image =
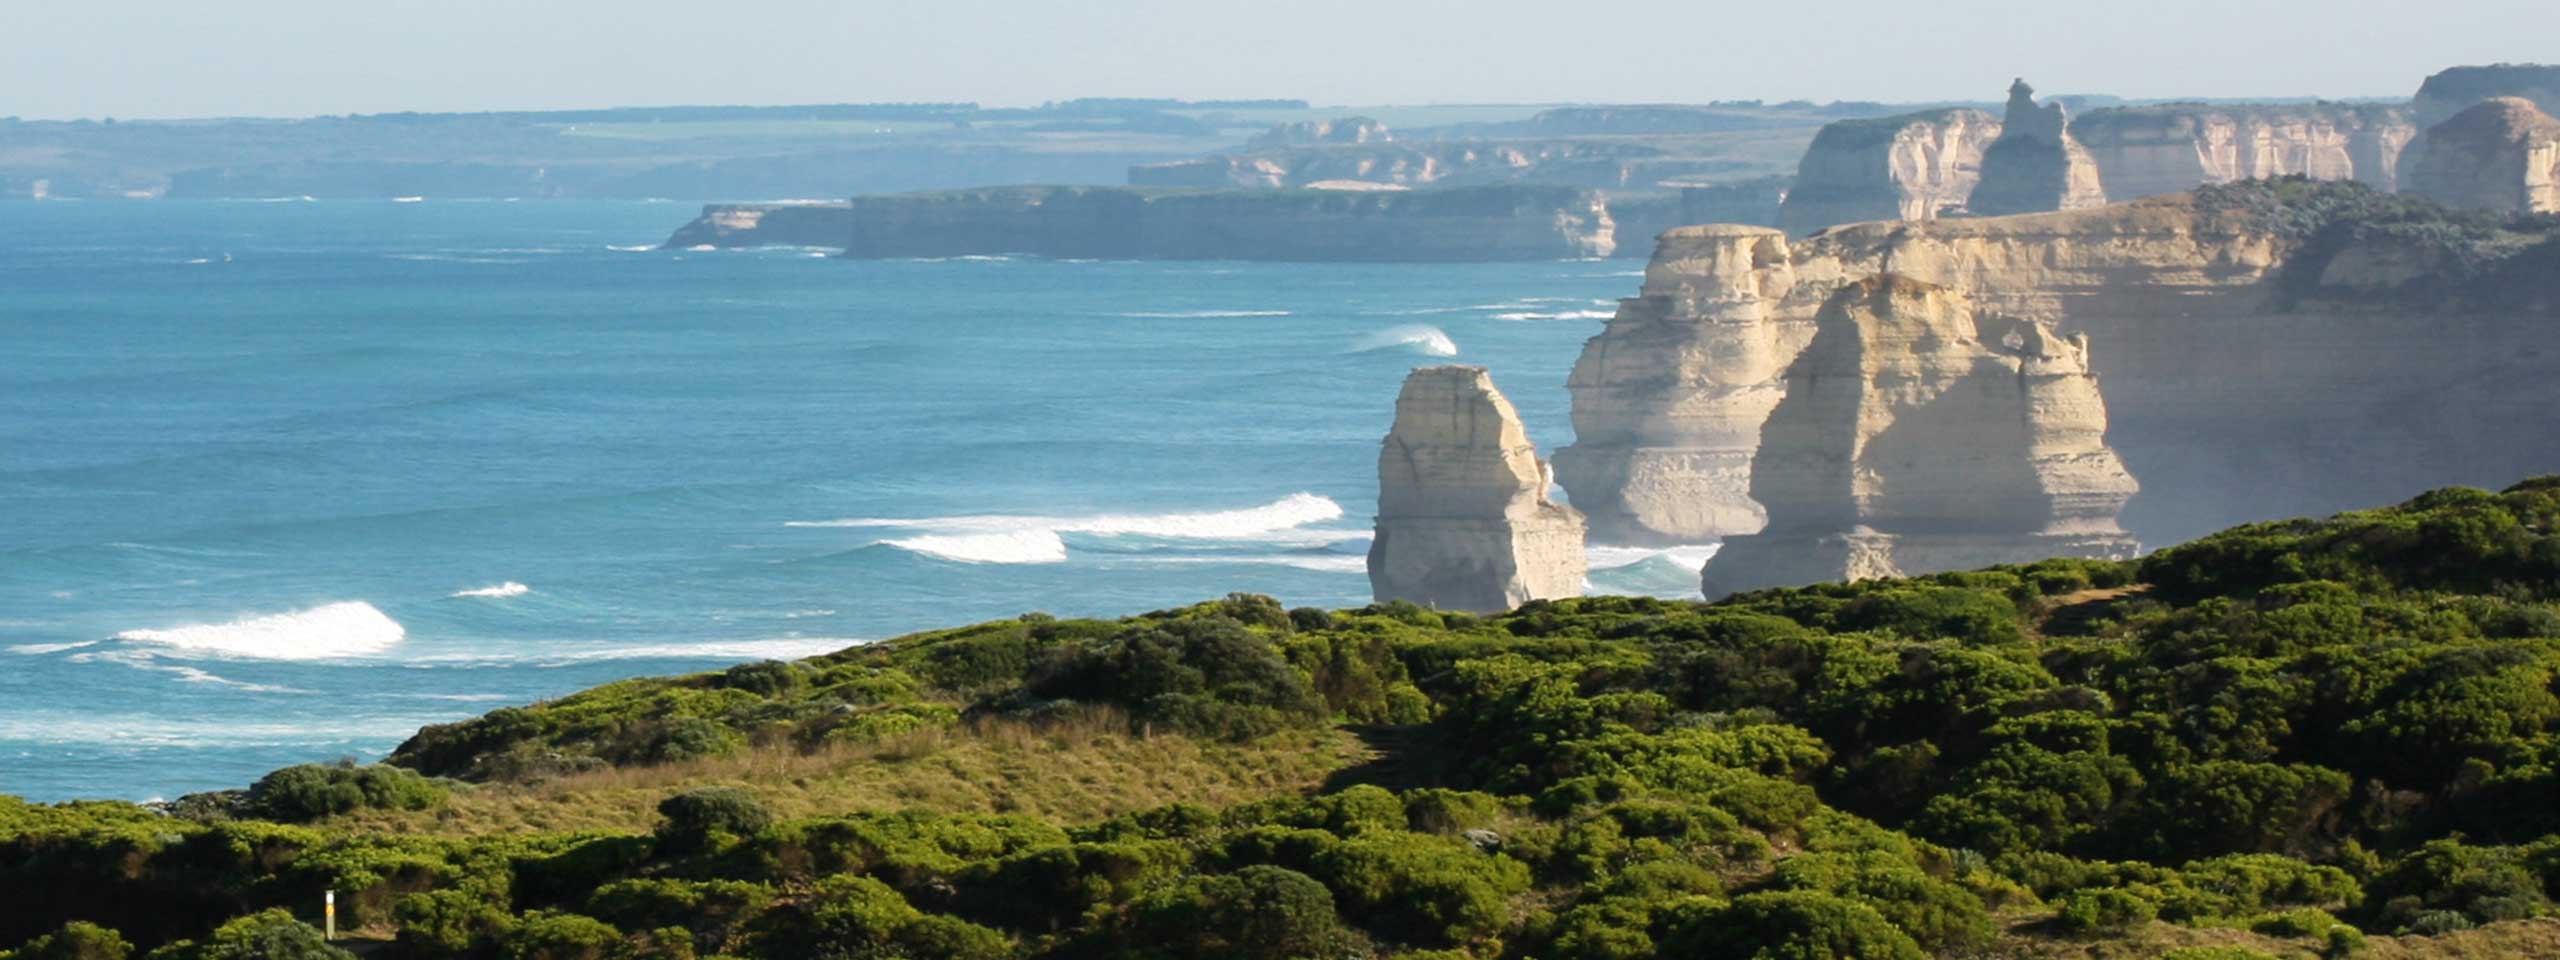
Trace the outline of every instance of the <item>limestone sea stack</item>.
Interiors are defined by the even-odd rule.
[[[1397,399],[1394,423],[1383,442],[1379,462],[1380,493],[1374,540],[1366,560],[1375,598],[1380,602],[1403,600],[1443,609],[1482,612],[1508,611],[1529,600],[1580,596],[1585,575],[1584,520],[1575,509],[1548,500],[1549,470],[1536,454],[1517,413],[1482,367],[1449,365],[1416,369],[1408,376]]]
[[[1957,291],[1893,274],[1881,274],[1839,288],[1820,309],[1814,340],[1786,371],[1787,394],[1768,419],[1749,489],[1769,514],[1763,532],[1728,539],[1704,572],[1702,588],[1710,598],[1742,590],[1927,573],[2060,556],[2121,558],[2139,550],[2116,521],[2137,485],[2105,441],[2106,410],[2088,366],[2087,337],[2064,339],[2035,321],[1981,313]]]
[[[2103,205],[2108,200],[2096,161],[2071,133],[2068,115],[2060,103],[2036,104],[2031,86],[2021,79],[2012,82],[1999,137],[1983,153],[1980,179],[1967,202],[1971,213],[1987,216],[2085,208]]]
[[[2429,129],[2408,163],[2408,191],[2454,207],[2478,208],[2505,213],[2560,213],[2560,121],[2538,109],[2533,101],[2515,96],[2485,100]]]
[[[1977,185],[1985,150],[2002,133],[2001,121],[1984,111],[1955,107],[1889,117],[1836,121],[1822,128],[1808,148],[1780,210],[1778,226],[1797,236],[1838,224],[1878,220],[1928,220],[1951,208],[1963,208]]]

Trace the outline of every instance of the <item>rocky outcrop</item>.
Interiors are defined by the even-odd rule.
[[[1966,204],[1980,178],[1984,151],[2001,135],[2002,121],[1980,110],[1957,108],[1882,118],[1837,121],[1822,128],[1801,161],[1791,190],[1787,193],[1777,225],[1791,234],[1804,234],[1837,224],[1877,220],[1925,220]]]
[[[1580,596],[1585,572],[1583,518],[1574,509],[1548,500],[1549,473],[1528,438],[1518,414],[1480,366],[1438,366],[1413,370],[1399,392],[1393,426],[1383,441],[1379,461],[1379,509],[1367,566],[1376,600],[1402,600],[1445,609],[1484,612],[1508,611],[1529,600]]]
[[[1671,193],[1628,194],[1552,186],[1517,184],[1419,190],[1336,189],[1193,191],[1106,187],[1010,187],[855,197],[847,204],[818,206],[728,205],[712,207],[669,239],[670,246],[825,243],[857,259],[1022,254],[1067,258],[1288,260],[1299,261],[1472,261],[1539,260],[1642,254],[1653,234],[1674,224],[1679,205]],[[1623,234],[1616,213],[1627,212],[1634,232]]]
[[[2482,102],[2431,128],[2409,162],[2409,191],[2451,206],[2514,213],[2560,212],[2560,122],[2521,97],[2501,97]]]
[[[2060,103],[2036,104],[2032,88],[2021,79],[2012,83],[1999,137],[1984,151],[1980,177],[1967,203],[1971,213],[1988,216],[2091,207],[2104,204],[2107,198],[2095,160],[2071,133],[2069,117]]]
[[[2116,521],[2137,486],[2105,441],[2106,408],[2088,368],[2088,339],[2058,337],[2039,322],[1982,313],[1954,290],[1886,273],[1840,287],[1815,316],[1816,336],[1784,373],[1784,398],[1769,415],[1749,487],[1769,516],[1763,532],[1728,539],[1703,573],[1709,598],[1743,590],[1955,570],[2055,556],[2127,557],[2139,549]]]
[[[2411,104],[2416,124],[2423,129],[2440,123],[2484,100],[2502,97],[2520,97],[2534,102],[2545,114],[2560,115],[2560,65],[2503,64],[2458,66],[2431,75],[2423,81]]]
[[[1812,338],[1820,308],[1843,287],[1888,273],[1956,290],[1982,312],[2040,323],[2064,337],[2085,334],[2111,417],[2108,441],[2144,489],[2124,510],[2123,524],[2145,542],[2173,542],[2246,520],[2337,510],[2454,483],[2492,486],[2560,467],[2560,440],[2547,427],[2547,410],[2560,400],[2546,329],[2560,309],[2560,232],[2477,234],[2412,222],[2369,232],[2345,221],[2322,228],[2315,212],[2360,209],[2357,184],[2246,183],[2104,207],[2024,216],[1852,225],[1794,242],[1775,230],[1695,226],[1666,233],[1637,296],[1586,346],[1571,375],[1576,442],[1555,454],[1559,478],[1601,542],[1688,542],[1758,531],[1769,514],[1752,495],[1753,462],[1771,448],[1762,429],[1791,388],[1785,373]]]
[[[1665,180],[1692,175],[1723,175],[1744,164],[1720,151],[1688,156],[1655,144],[1596,138],[1500,141],[1373,142],[1354,146],[1318,145],[1259,149],[1189,160],[1132,166],[1126,178],[1131,186],[1218,189],[1299,187],[1322,180],[1358,180],[1414,186],[1458,186],[1527,182],[1595,188],[1653,188]]]
[[[2202,185],[2296,174],[2322,180],[2356,180],[2386,192],[2396,187],[2401,153],[2418,131],[2407,107],[2316,103],[2253,105],[2173,104],[2093,110],[2070,119],[2069,134],[2087,151],[2098,171],[2104,196],[2124,200],[2188,191]]]
[[[1356,145],[1393,140],[1392,132],[1383,124],[1371,118],[1357,116],[1323,120],[1314,120],[1280,124],[1248,141],[1247,149],[1262,149],[1314,145]]]
[[[852,234],[852,212],[849,203],[795,203],[706,204],[699,217],[679,228],[663,245],[668,248],[784,246],[843,247]]]

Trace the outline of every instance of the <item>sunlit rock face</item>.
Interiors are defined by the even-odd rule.
[[[1977,109],[1954,108],[1891,117],[1840,121],[1824,126],[1809,147],[1779,213],[1778,225],[1791,235],[1801,235],[1839,224],[1878,220],[1924,220],[1965,205],[1980,178],[1984,151],[2002,132],[2001,120]]]
[[[1918,574],[2061,556],[2124,558],[2138,549],[2117,523],[2117,514],[2138,488],[2106,441],[2106,407],[2088,367],[2087,338],[2064,339],[2035,321],[1981,313],[1961,293],[1888,273],[1838,288],[1816,316],[1817,335],[1784,374],[1788,393],[1767,420],[1749,488],[1768,513],[1766,529],[1729,539],[1702,575],[1707,595],[1835,580]]]
[[[2269,105],[2176,104],[2095,110],[2071,119],[2070,134],[2093,158],[2106,198],[2125,200],[2182,192],[2201,185],[2291,175],[2323,180],[2356,180],[2386,192],[2397,186],[2401,153],[2418,131],[2407,107],[2318,103]]]
[[[2560,212],[2560,122],[2521,97],[2501,97],[2481,102],[2431,128],[2409,161],[2409,191],[2451,206],[2514,213]]]
[[[1575,509],[1548,500],[1549,473],[1526,434],[1520,418],[1482,367],[1452,365],[1417,369],[1410,374],[1397,397],[1395,422],[1381,445],[1379,509],[1367,567],[1377,601],[1403,600],[1443,609],[1483,612],[1508,611],[1529,600],[1580,596],[1586,571],[1583,518]]]
[[[2036,104],[2032,87],[2019,79],[2011,86],[1999,137],[1984,150],[1979,181],[1966,204],[1972,213],[1988,216],[2085,208],[2104,204],[2108,200],[2096,161],[2072,134],[2068,114],[2059,103]]]

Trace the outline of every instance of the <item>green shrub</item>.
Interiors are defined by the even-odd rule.
[[[657,808],[664,819],[656,835],[663,850],[679,854],[713,849],[723,838],[735,839],[751,836],[772,825],[771,813],[752,791],[731,787],[706,787],[670,796]]]
[[[2076,890],[2064,898],[2057,910],[2055,921],[2065,931],[2083,934],[2119,932],[2150,922],[2157,916],[2158,908],[2152,901],[2132,892],[2109,888]]]
[[[538,911],[522,916],[503,936],[501,954],[509,960],[601,960],[618,955],[624,949],[624,937],[615,928],[592,918],[556,911]]]
[[[283,822],[303,822],[365,809],[410,810],[425,809],[443,801],[448,791],[411,770],[384,765],[360,766],[344,763],[332,765],[306,765],[283,768],[267,775],[249,789],[243,806],[250,815]]]
[[[288,911],[277,909],[242,917],[220,926],[202,943],[179,941],[149,953],[150,960],[353,960],[352,955],[327,943],[320,931],[295,919]]]
[[[1787,891],[1746,894],[1724,905],[1698,904],[1681,908],[1671,920],[1671,930],[1662,943],[1662,956],[1731,957],[1740,960],[1922,960],[1927,956],[1916,943],[1868,905],[1817,891]]]
[[[85,922],[73,920],[52,933],[38,937],[12,952],[0,953],[9,960],[127,960],[133,948],[118,932]]]
[[[1340,956],[1353,936],[1340,924],[1331,892],[1313,878],[1282,867],[1255,864],[1229,874],[1194,877],[1137,905],[1134,933],[1136,942],[1174,956],[1207,960],[1288,960],[1292,958]]]
[[[392,902],[391,915],[399,954],[409,957],[445,957],[470,955],[492,947],[514,922],[504,909],[478,896],[454,890],[439,890],[403,896]]]

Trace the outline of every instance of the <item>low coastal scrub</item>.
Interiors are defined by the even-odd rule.
[[[322,891],[337,891],[341,923],[384,957],[1499,958],[2066,956],[2288,957],[2534,955],[2560,938],[2560,478],[2493,492],[2446,489],[2391,508],[2238,528],[2132,562],[2054,561],[1962,573],[1750,593],[1711,604],[1610,597],[1535,603],[1497,617],[1448,614],[1403,604],[1318,612],[1246,595],[1112,621],[1024,617],[902,638],[811,660],[620,684],[422,732],[381,767],[291,768],[260,782],[223,817],[107,803],[0,805],[0,938],[20,958],[157,956],[332,955],[306,936]],[[1034,798],[1142,769],[1149,754],[1199,776],[1069,806]],[[995,793],[903,796],[896,787],[954,769],[1020,771]],[[592,796],[618,810],[581,829],[543,826],[527,812]],[[1295,772],[1256,786],[1219,777],[1292,758]],[[997,754],[1038,758],[1019,768],[972,767]],[[1119,750],[1119,766],[1071,766]]]

